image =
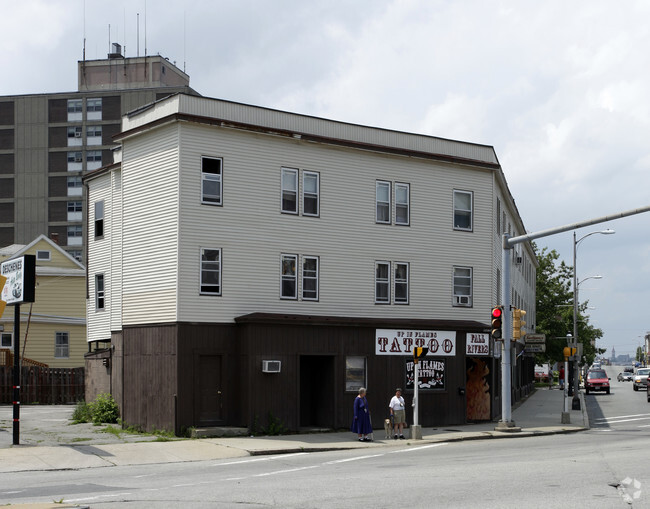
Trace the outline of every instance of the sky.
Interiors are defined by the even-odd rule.
[[[190,75],[190,85],[202,95],[354,123],[494,146],[527,232],[535,232],[650,206],[650,2],[640,1],[615,2],[598,0],[493,1],[489,0],[234,0],[111,0],[0,0],[1,95],[76,91],[77,61],[83,59],[84,37],[87,59],[105,58],[111,41],[121,43],[127,56],[162,54]],[[597,346],[632,355],[650,329],[650,216],[648,212],[576,230],[578,238],[597,230],[615,229],[615,235],[592,235],[578,243],[577,272],[579,280],[599,275],[580,284],[580,302],[588,298],[590,323],[605,332]],[[573,232],[537,239],[538,246],[556,250],[566,263],[573,265]]]

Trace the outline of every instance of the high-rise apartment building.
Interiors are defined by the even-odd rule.
[[[83,250],[84,191],[81,178],[83,173],[112,162],[113,136],[120,131],[122,115],[141,106],[178,92],[199,95],[189,87],[189,76],[164,57],[152,56],[125,58],[118,43],[114,45],[107,59],[78,62],[78,91],[66,93],[48,93],[0,97],[0,246],[28,243],[42,234],[55,239],[61,247],[81,261]]]

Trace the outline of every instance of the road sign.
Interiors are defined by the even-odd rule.
[[[545,344],[546,338],[545,334],[526,334],[525,339],[525,343],[528,344]]]
[[[546,351],[546,345],[544,344],[526,344],[525,349],[526,353],[542,353]]]

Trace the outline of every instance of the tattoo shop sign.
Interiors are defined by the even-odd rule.
[[[419,360],[418,379],[418,390],[424,390],[445,389],[445,360],[435,360],[422,358]],[[411,360],[406,361],[406,390],[414,389],[414,362]]]
[[[456,356],[456,331],[410,330],[384,329],[376,329],[375,351],[376,355],[412,355],[414,347],[425,347],[429,349],[428,356]]]
[[[489,334],[477,333],[467,333],[466,338],[466,355],[470,356],[490,356],[490,338]]]

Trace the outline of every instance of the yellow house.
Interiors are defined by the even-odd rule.
[[[0,349],[10,349],[14,352],[14,341],[18,341],[20,356],[53,367],[71,368],[84,366],[84,355],[87,351],[85,310],[86,306],[85,267],[45,235],[41,235],[28,245],[11,245],[0,249],[0,261],[26,255],[34,255],[36,259],[36,279],[35,300],[33,304],[25,303],[20,306],[20,338],[15,338],[13,333],[14,327],[15,311],[13,306],[7,306],[0,320]]]

